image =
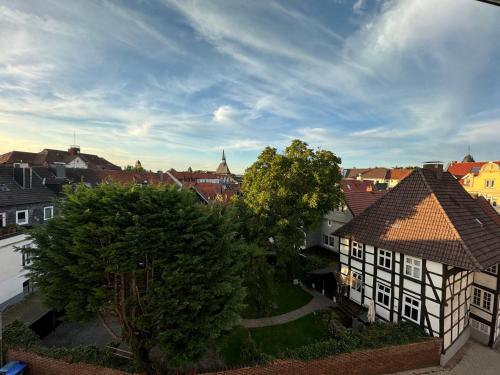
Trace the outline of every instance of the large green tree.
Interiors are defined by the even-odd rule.
[[[242,186],[243,200],[243,209],[242,217],[250,215],[254,217],[247,222],[252,225],[246,230],[261,242],[271,237],[274,241],[274,246],[277,251],[279,260],[286,262],[293,253],[297,251],[304,241],[304,233],[310,230],[319,224],[324,214],[342,204],[343,198],[340,188],[341,173],[339,164],[342,160],[330,151],[324,150],[315,150],[308,147],[307,143],[299,140],[293,140],[283,153],[279,153],[275,148],[268,147],[262,151],[256,162],[246,170]]]
[[[60,207],[60,215],[34,231],[33,236],[37,246],[29,251],[33,261],[29,267],[30,276],[43,292],[49,305],[64,311],[70,319],[84,321],[97,315],[105,325],[110,317],[117,318],[121,324],[121,338],[130,345],[138,360],[145,368],[150,367],[151,353],[161,351],[170,368],[182,366],[202,354],[208,344],[237,323],[244,299],[244,291],[240,274],[244,266],[241,250],[224,208],[202,206],[193,193],[164,187],[144,187],[103,184],[92,190],[82,185],[66,190],[66,198]]]

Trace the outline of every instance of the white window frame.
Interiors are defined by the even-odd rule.
[[[479,321],[473,318],[470,318],[470,325],[475,329],[485,334],[489,335],[490,333],[490,326]]]
[[[497,275],[498,271],[498,264],[491,266],[485,269],[484,272],[495,275]]]
[[[1,213],[0,214],[0,226],[1,228],[6,227],[6,214],[7,213],[3,212]]]
[[[421,301],[414,297],[410,296],[406,294],[403,294],[403,301],[402,316],[411,321],[417,324],[420,324],[421,304]],[[417,320],[413,319],[412,314],[412,310],[414,309],[418,310],[417,311]],[[406,310],[407,305],[410,309],[410,313],[411,314],[407,315],[405,310]],[[414,303],[415,301],[418,305],[418,308]]]
[[[392,295],[392,291],[390,287],[386,285],[381,283],[377,283],[377,286],[376,301],[383,306],[390,308],[390,306]],[[384,303],[384,297],[387,297],[388,301],[388,304]]]
[[[329,236],[325,234],[323,234],[323,245],[328,246],[329,244]]]
[[[472,301],[472,305],[481,309],[491,312],[492,310],[494,298],[493,294],[480,288],[474,286],[473,288]],[[477,300],[477,298],[479,300],[479,304]]]
[[[419,258],[409,256],[405,256],[404,262],[404,272],[405,276],[407,276],[417,280],[421,280],[422,276],[422,260]],[[418,278],[416,275],[416,270],[418,270]],[[419,264],[418,266],[416,263],[417,261]]]
[[[331,227],[332,225],[332,220],[328,219],[327,222],[328,227]]]
[[[29,223],[29,210],[17,210],[16,213],[16,224],[19,225],[25,225]],[[19,220],[19,214],[24,212],[25,214],[25,221],[21,222]]]
[[[54,207],[52,206],[47,206],[43,208],[44,212],[44,221],[46,221],[52,219],[54,215]],[[47,217],[46,214],[46,210],[49,209],[50,209],[51,214],[50,217]]]
[[[351,253],[352,257],[362,260],[363,258],[363,244],[355,241],[352,241],[352,245]]]
[[[379,249],[378,251],[378,255],[377,264],[378,266],[386,269],[391,270],[392,266],[392,262],[393,252],[385,250]]]

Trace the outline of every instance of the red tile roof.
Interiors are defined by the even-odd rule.
[[[432,170],[418,169],[414,172],[353,220],[338,230],[334,234],[385,249],[419,257],[446,264],[469,269],[481,269],[500,263],[500,226],[476,199],[471,197],[451,174],[445,172],[439,180]]]
[[[346,177],[350,179],[354,179],[358,178],[359,175],[364,178],[379,179],[387,179],[389,171],[387,168],[375,167],[377,168],[372,168],[350,169],[347,176]]]
[[[346,200],[347,205],[352,212],[353,216],[357,216],[361,214],[365,210],[374,203],[385,194],[385,191],[374,191],[370,192],[364,191],[344,191],[344,195]]]
[[[93,170],[94,173],[100,181],[107,181],[126,184],[129,183],[144,184],[144,183],[156,185],[161,184],[170,185],[176,183],[165,173],[160,174],[152,172],[138,172],[118,170]]]
[[[407,177],[412,173],[413,169],[405,168],[394,168],[389,171],[389,176],[388,178],[392,180],[402,180]]]
[[[343,192],[350,191],[359,191],[363,192],[370,191],[376,191],[376,188],[374,183],[370,180],[362,180],[364,181],[353,179],[342,179],[340,183],[341,183],[341,188]]]
[[[473,168],[480,168],[485,164],[488,162],[451,162],[447,170],[450,173],[458,179],[462,178],[463,177],[472,171]],[[496,163],[500,165],[500,161],[496,161],[493,163]]]
[[[239,194],[240,190],[240,186],[235,184],[231,185],[227,185],[210,183],[183,182],[183,188],[191,188],[195,190],[207,203],[212,203],[216,201],[224,202],[228,202],[233,195]]]

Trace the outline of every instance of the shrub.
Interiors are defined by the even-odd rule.
[[[43,343],[34,332],[21,322],[15,321],[6,327],[4,331],[4,341],[7,348],[17,348],[30,351],[40,355],[69,362],[89,363],[105,367],[113,368],[129,372],[136,372],[138,369],[134,361],[128,359],[115,356],[110,349],[102,348],[94,346],[83,346],[67,348],[47,347]]]
[[[399,324],[393,323],[376,323],[360,331],[356,331],[348,329],[336,338],[332,338],[318,342],[292,350],[288,350],[284,353],[283,358],[301,360],[309,360],[360,350],[378,348],[388,346],[401,345],[425,340],[429,338],[420,328],[410,323],[404,322]]]

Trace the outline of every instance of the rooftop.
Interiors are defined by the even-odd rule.
[[[500,225],[493,215],[494,211],[470,196],[450,173],[445,172],[439,179],[432,170],[424,169],[417,169],[412,174],[346,225],[335,232],[335,234],[384,249],[420,257],[442,263],[468,269],[483,269],[500,262]]]

